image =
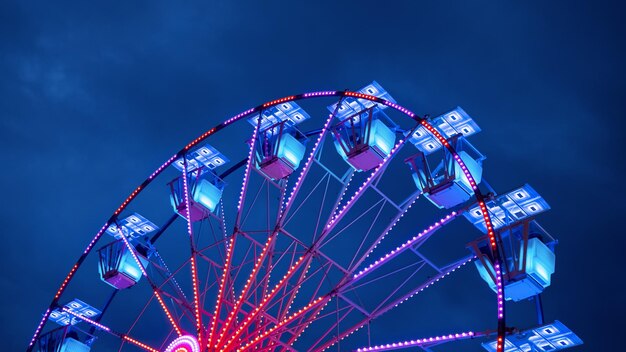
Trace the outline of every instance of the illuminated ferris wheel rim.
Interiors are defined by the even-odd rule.
[[[334,91],[318,91],[287,96],[267,102],[253,108],[244,111],[228,119],[205,132],[189,143],[160,166],[129,195],[114,212],[90,242],[61,284],[38,326],[28,346],[27,351],[31,351],[52,311],[58,304],[59,300],[65,289],[87,256],[110,225],[115,224],[118,215],[159,175],[176,160],[186,155],[187,152],[209,137],[232,124],[254,114],[259,113],[266,109],[282,103],[316,98],[335,97],[343,98],[348,97],[367,100],[390,107],[418,122],[449,151],[469,181],[474,192],[474,196],[482,212],[490,244],[490,248],[494,257],[494,266],[496,274],[497,298],[497,352],[504,351],[504,338],[506,334],[505,316],[504,312],[503,273],[500,269],[501,261],[501,254],[497,244],[495,234],[489,213],[486,208],[484,197],[470,172],[452,144],[443,136],[424,118],[419,116],[410,110],[400,105],[385,99],[375,96],[347,90],[341,91]],[[319,132],[322,133],[328,128],[328,124]],[[130,343],[132,339],[127,338]]]

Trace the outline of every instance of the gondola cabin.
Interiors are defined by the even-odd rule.
[[[206,218],[212,213],[216,211],[221,199],[224,188],[226,184],[215,172],[214,169],[227,163],[228,159],[214,148],[209,145],[205,145],[187,156],[187,190],[189,194],[188,199],[190,207],[190,218],[193,222],[202,220]],[[170,191],[170,201],[175,212],[184,218],[187,218],[187,197],[185,197],[185,183],[182,175],[169,183]],[[173,164],[181,172],[185,169],[185,165],[182,157]]]
[[[293,102],[285,102],[268,108],[261,113],[253,116],[247,120],[258,130],[254,148],[255,167],[272,180],[279,180],[288,177],[298,168],[304,156],[306,136],[298,130],[295,126],[311,117],[299,105]]]
[[[206,177],[198,180],[194,188],[192,197],[193,201],[202,205],[211,212],[214,212],[216,209],[222,196],[223,188],[210,181]]]
[[[98,250],[99,256],[99,272],[101,280],[117,289],[126,289],[136,284],[142,278],[142,270],[134,259],[132,254],[123,241],[120,239],[102,247]],[[149,251],[147,247],[141,244],[134,244],[135,254],[145,269],[149,265],[148,261]]]
[[[519,258],[522,258],[522,266],[516,270],[512,270],[504,279],[504,292],[506,300],[520,301],[534,296],[543,292],[551,283],[551,276],[555,271],[555,254],[551,249],[538,238],[532,238],[528,240],[526,252],[522,244],[520,247]],[[477,269],[481,277],[490,287],[495,293],[496,285],[493,278],[494,273],[493,266],[490,262],[486,262],[487,266],[480,261],[475,261]],[[509,267],[513,263],[509,259],[508,263]]]
[[[388,108],[386,105],[377,103],[366,99],[351,97],[345,97],[339,102],[326,107],[339,122],[331,128],[334,139],[334,143],[338,153],[351,167],[358,171],[365,171],[370,170],[380,165],[391,152],[395,144],[397,126],[383,111]],[[381,85],[374,81],[356,92],[377,97],[395,104],[395,100]]]
[[[145,269],[149,263],[148,259],[152,253],[147,237],[150,234],[158,230],[157,226],[138,213],[135,213],[111,225],[107,228],[106,233],[117,239],[99,249],[98,252],[99,257],[98,268],[101,280],[117,289],[124,289],[132,286],[140,280],[142,275],[141,269],[134,259],[132,254],[123,241],[122,236],[126,237],[128,241],[134,249],[134,252]]]
[[[504,254],[505,259],[503,275],[504,293],[505,299],[517,302],[535,296],[543,292],[550,285],[551,277],[555,270],[556,257],[554,253],[554,247],[556,243],[535,220],[526,219],[504,227],[497,230],[503,242]],[[489,258],[487,244],[483,242],[482,246],[474,246],[480,260],[474,262],[481,278],[496,292],[495,275],[492,262]]]
[[[86,335],[72,325],[67,325],[48,332],[40,337],[37,343],[35,350],[37,352],[89,352],[91,348],[86,338],[79,335]]]
[[[285,121],[280,123],[260,132],[257,145],[255,149],[256,163],[258,169],[263,173],[272,179],[277,180],[285,178],[294,172],[299,166],[305,154],[305,145],[296,137],[300,137],[301,140],[305,140],[304,136],[294,128],[286,126]]]
[[[334,138],[334,143],[338,153],[345,160],[357,171],[368,171],[380,165],[386,157],[390,155],[396,140],[395,132],[382,121],[382,113],[377,107],[373,107],[361,112],[357,113],[342,120],[332,130]]]
[[[190,211],[190,219],[194,222],[202,220],[208,217],[210,213],[215,212],[220,202],[225,184],[218,176],[209,171],[204,171],[196,168],[196,172],[191,174],[187,180],[188,184]],[[174,211],[182,217],[187,219],[187,202],[184,191],[184,183],[182,176],[177,178],[170,183],[170,201]]]
[[[444,148],[439,140],[423,126],[418,127],[409,137],[409,141],[418,149],[419,153],[405,160],[411,169],[416,186],[436,207],[449,209],[470,199],[474,194],[474,190],[465,172],[468,171],[477,185],[482,181],[482,161],[486,158],[468,142],[466,138],[480,131],[479,127],[463,109],[457,108],[428,121],[451,145],[464,165],[460,165],[448,149]],[[436,166],[431,169],[430,163]]]
[[[474,195],[474,191],[466,172],[470,174],[475,184],[480,184],[482,177],[482,161],[485,157],[466,141],[454,138],[450,139],[455,145],[459,159],[463,162],[463,167],[458,163],[448,150],[428,156],[421,152],[405,160],[410,168],[416,185],[426,198],[439,208],[449,209],[467,201]],[[432,158],[444,154],[436,167],[431,170],[428,160]]]
[[[34,350],[38,352],[89,352],[95,339],[92,332],[87,332],[78,327],[86,323],[78,316],[88,319],[97,320],[102,313],[101,311],[86,303],[78,299],[75,299],[62,306],[57,307],[50,312],[49,319],[50,321],[60,325],[60,327],[49,331],[41,335],[38,339]]]
[[[507,300],[511,300],[517,302],[540,294],[546,287],[550,286],[550,277],[554,272],[555,256],[551,249],[537,238],[532,238],[528,240],[528,247],[526,253],[524,253],[523,245],[520,249],[519,257],[526,263],[518,270],[511,271],[504,279],[504,295]],[[493,279],[494,272],[492,264],[488,262],[486,268],[480,260],[475,262],[481,278],[488,284],[495,293],[496,285]],[[509,260],[509,266],[512,260]]]
[[[538,295],[551,284],[551,276],[555,271],[555,256],[554,249],[557,243],[541,225],[533,217],[551,208],[546,202],[530,185],[525,185],[512,191],[489,200],[485,205],[489,212],[494,230],[502,242],[502,254],[505,259],[503,263],[503,275],[504,293],[507,300],[519,301]],[[486,237],[469,244],[478,258],[475,262],[479,275],[496,292],[495,274]],[[477,205],[464,213],[465,218],[485,234],[486,231],[482,212]]]

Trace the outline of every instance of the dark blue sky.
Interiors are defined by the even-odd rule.
[[[554,283],[544,297],[547,319],[561,319],[584,339],[590,352],[613,350],[622,334],[624,315],[622,267],[624,263],[623,180],[625,73],[623,9],[606,2],[567,1],[546,3],[538,1],[500,3],[484,2],[399,1],[319,2],[295,5],[285,2],[244,3],[231,1],[110,3],[1,1],[0,5],[0,144],[4,201],[0,217],[1,254],[2,336],[8,350],[21,350],[67,271],[96,231],[128,193],[168,157],[188,141],[229,116],[270,99],[290,94],[323,89],[356,89],[376,79],[400,102],[421,114],[438,114],[460,104],[482,127],[479,144],[489,160],[488,180],[501,191],[529,181],[548,201],[554,209],[540,221],[560,240]]]

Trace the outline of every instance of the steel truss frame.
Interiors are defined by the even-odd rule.
[[[315,319],[336,316],[335,320],[309,349],[323,351],[377,318],[472,260],[473,256],[461,259],[440,268],[419,251],[419,246],[445,224],[461,214],[454,212],[363,270],[358,270],[368,257],[419,197],[417,191],[398,204],[377,187],[391,161],[407,142],[401,139],[379,166],[372,170],[358,188],[349,187],[354,177],[352,170],[337,172],[322,160],[322,150],[337,110],[327,119],[306,162],[293,183],[286,179],[274,182],[255,169],[253,156],[259,125],[255,127],[245,168],[239,203],[231,234],[227,234],[223,203],[217,215],[209,214],[206,223],[217,222],[217,227],[210,226],[215,243],[199,249],[194,242],[198,228],[186,213],[190,253],[189,260],[171,272],[157,254],[158,262],[151,260],[150,274],[138,259],[134,248],[122,233],[122,239],[138,264],[174,332],[179,336],[183,335],[179,322],[185,318],[195,323],[197,338],[203,349],[214,350],[252,349],[273,350],[277,348],[293,350],[291,346]],[[109,225],[114,224],[133,199],[173,162],[182,156],[185,161],[182,176],[184,184],[186,209],[190,209],[190,196],[187,188],[189,173],[185,155],[206,138],[235,122],[283,102],[316,97],[340,97],[338,108],[345,97],[369,100],[398,110],[416,121],[414,129],[421,125],[438,139],[464,171],[472,186],[481,210],[485,207],[484,197],[453,147],[427,120],[396,104],[371,95],[347,91],[324,91],[285,97],[246,111],[207,131],[169,159],[153,173],[122,203],[88,245],[59,288],[36,330],[27,350],[31,351],[53,309],[59,307],[59,300],[73,277]],[[418,260],[401,270],[414,270],[389,296],[372,310],[348,296],[379,280],[365,280],[406,251],[413,252]],[[328,218],[322,220],[320,211],[312,240],[309,244],[286,228],[303,205],[320,186],[324,186],[322,208],[325,202],[333,202]],[[368,213],[375,213],[369,229],[360,242],[357,250],[346,265],[325,254],[324,247],[330,245]],[[492,227],[488,211],[483,211],[490,248],[496,272],[498,319],[497,340],[502,342],[506,332],[502,286],[501,258],[498,238]],[[274,208],[273,226],[267,226],[263,231],[245,226],[264,186],[269,194],[271,186],[278,192],[280,201]],[[159,350],[129,336],[137,320],[127,333],[119,333],[78,313],[77,318],[124,341],[149,351]],[[190,269],[193,286],[191,301],[176,282],[175,276],[186,268]],[[297,310],[290,308],[297,300],[300,287],[316,282],[308,303]],[[214,312],[203,309],[207,294],[219,282]],[[433,268],[438,274],[417,284],[410,279],[424,268]],[[198,260],[209,266],[204,287],[199,287]],[[353,313],[363,317],[357,323],[338,331],[339,324]],[[341,190],[335,200],[327,193],[331,179],[339,183]],[[251,192],[248,186],[252,177],[266,178],[256,192]],[[324,175],[318,180],[307,177],[313,167],[321,169]],[[232,261],[237,248],[244,248],[244,259],[237,264]],[[368,209],[355,218],[348,216],[357,204]],[[395,210],[392,217],[386,219],[380,215],[386,205]],[[217,248],[220,262],[203,253]],[[276,282],[270,276],[278,267],[284,268]],[[238,290],[237,279],[248,273],[242,289]],[[302,193],[303,184],[315,183],[311,191]],[[342,273],[339,278],[329,279],[332,271]],[[208,284],[211,272],[217,280],[212,285]],[[263,206],[268,212],[268,223],[270,218],[270,204]],[[258,240],[259,234],[267,236],[265,242]],[[363,196],[376,195],[376,202]],[[330,289],[323,287],[328,281],[332,281]],[[216,229],[222,231],[220,240],[216,235]],[[381,225],[383,230],[374,230],[375,225]],[[498,352],[504,347],[499,342]]]

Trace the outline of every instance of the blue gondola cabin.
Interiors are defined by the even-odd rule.
[[[218,210],[224,188],[227,184],[215,173],[215,169],[228,163],[228,158],[210,145],[206,144],[193,151],[189,152],[186,156],[175,161],[172,165],[180,171],[187,170],[187,190],[189,194],[190,211],[189,218],[193,222],[202,220],[210,216],[210,214]],[[182,217],[187,219],[187,205],[185,193],[185,187],[183,177],[179,176],[168,184],[170,188],[170,200],[174,211]]]
[[[333,133],[335,146],[340,156],[350,164],[356,171],[367,171],[379,166],[390,153],[394,146],[395,142],[395,133],[378,117],[383,113],[376,107],[371,108],[348,117],[342,121],[333,128]]]
[[[555,254],[551,249],[538,238],[529,238],[527,244],[527,248],[525,253],[523,243],[520,243],[520,249],[519,254],[520,268],[512,268],[504,279],[504,292],[506,300],[520,301],[534,296],[540,293],[551,284],[551,276],[555,271]],[[495,274],[492,263],[486,260],[487,267],[478,259],[475,264],[482,279],[487,282],[491,289],[496,293],[496,285],[494,281]],[[507,265],[511,266],[511,260],[509,260]]]
[[[211,171],[204,168],[200,168],[192,172],[188,178],[188,187],[190,194],[189,199],[191,220],[195,222],[206,218],[211,213],[215,212],[220,202],[225,184],[220,178]],[[169,183],[171,192],[170,199],[173,209],[183,218],[187,218],[186,205],[186,200],[184,194],[184,186],[182,176]]]
[[[91,348],[90,343],[86,340],[91,340],[92,336],[81,331],[71,325],[63,326],[42,335],[38,340],[35,350],[37,352],[89,352]]]
[[[467,201],[474,195],[474,191],[467,176],[462,168],[448,151],[446,150],[428,157],[425,153],[421,152],[407,159],[406,161],[412,172],[413,178],[418,189],[423,193],[426,198],[439,208],[444,208],[449,209]],[[485,157],[465,140],[460,138],[454,138],[450,140],[455,146],[458,155],[474,180],[476,184],[480,184],[482,177],[482,161]],[[439,162],[435,168],[431,170],[427,158],[431,159],[442,153],[443,157]]]
[[[255,149],[256,161],[257,168],[271,179],[277,180],[285,178],[294,172],[299,166],[305,154],[305,145],[297,139],[296,136],[305,137],[293,127],[288,127],[283,121],[259,133],[258,143]]]
[[[140,268],[129,250],[121,239],[120,239],[99,249],[99,271],[101,280],[117,289],[126,289],[136,284],[142,278],[142,272]],[[148,265],[149,249],[140,243],[135,246],[135,253],[145,269]]]

